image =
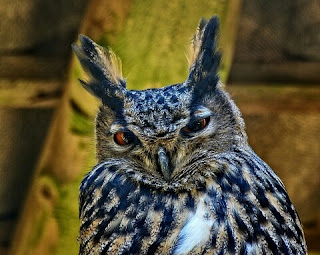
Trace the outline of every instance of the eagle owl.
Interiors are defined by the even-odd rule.
[[[185,82],[156,89],[148,89],[140,91],[126,89],[126,81],[121,75],[121,67],[117,58],[110,49],[104,49],[85,36],[80,36],[80,45],[73,45],[73,50],[90,79],[81,82],[84,88],[101,100],[102,104],[96,118],[97,155],[99,163],[81,182],[79,201],[80,219],[80,254],[286,254],[306,254],[307,250],[301,223],[282,182],[267,164],[260,159],[248,144],[244,122],[238,109],[219,80],[218,71],[221,55],[217,48],[218,18],[214,17],[207,21],[202,18],[192,41],[189,74]]]

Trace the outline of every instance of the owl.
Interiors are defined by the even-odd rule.
[[[96,120],[97,158],[99,163],[85,177],[80,185],[79,205],[80,217],[79,254],[176,254],[307,254],[305,239],[299,218],[280,179],[266,163],[262,161],[248,144],[244,121],[239,110],[226,91],[218,76],[218,71],[221,55],[217,48],[217,36],[219,28],[219,20],[215,16],[208,20],[202,19],[192,40],[189,71],[187,79],[182,83],[169,86],[138,91],[126,89],[126,80],[122,77],[120,62],[111,50],[101,47],[85,36],[80,35],[80,45],[74,44],[73,49],[89,78],[85,81],[81,81],[83,87],[99,99],[101,104]]]

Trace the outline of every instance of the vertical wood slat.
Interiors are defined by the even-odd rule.
[[[53,109],[59,104],[60,100],[63,90],[63,81],[58,79],[25,79],[21,78],[17,79],[0,79],[0,108],[17,109]]]
[[[221,74],[221,80],[225,83],[227,82],[233,61],[234,51],[235,53],[236,40],[238,32],[241,15],[242,4],[242,0],[229,0],[228,5],[228,11],[225,18],[223,27],[221,32],[221,36],[220,43],[222,50],[222,68],[223,72]]]

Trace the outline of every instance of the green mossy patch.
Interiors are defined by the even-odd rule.
[[[94,120],[91,119],[81,113],[76,111],[72,111],[71,122],[71,129],[72,133],[83,136],[92,136],[94,132]]]
[[[153,87],[169,85],[184,81],[187,77],[188,73],[188,64],[185,56],[187,51],[192,34],[195,32],[198,21],[202,17],[209,18],[214,15],[219,15],[222,25],[225,17],[228,1],[224,0],[213,1],[209,0],[201,1],[201,4],[193,1],[177,0],[179,1],[147,1],[137,0],[132,4],[125,28],[120,32],[113,44],[104,46],[110,46],[121,59],[123,64],[124,77],[127,77],[128,87],[132,89],[143,89],[147,87]],[[107,43],[106,36],[102,35],[99,42],[103,43]]]
[[[31,245],[29,246],[28,246],[31,250],[37,247],[38,243],[42,236],[45,228],[45,224],[48,222],[49,216],[48,212],[43,211],[40,216],[36,223],[33,227],[34,231],[33,230],[32,235],[29,240],[30,240],[29,244]]]

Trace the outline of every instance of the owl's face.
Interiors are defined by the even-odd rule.
[[[84,87],[96,96],[101,99],[102,104],[96,120],[97,148],[98,161],[118,160],[122,162],[126,169],[132,169],[140,179],[155,178],[166,185],[177,183],[187,182],[186,178],[205,168],[209,158],[216,154],[226,152],[242,142],[246,142],[243,121],[237,108],[224,90],[217,74],[220,59],[220,55],[216,50],[215,35],[217,28],[217,20],[212,20],[207,24],[199,29],[194,41],[194,59],[191,65],[189,77],[184,83],[173,85],[158,89],[150,89],[141,91],[127,90],[124,81],[116,71],[113,53],[106,51],[86,37],[81,37],[81,47],[74,46],[75,51],[82,65],[92,78],[89,83],[83,82]]]
[[[167,182],[178,181],[180,175],[190,164],[198,168],[201,164],[205,164],[207,154],[213,154],[227,151],[237,144],[237,134],[235,134],[236,119],[233,115],[232,107],[225,105],[228,96],[219,89],[209,95],[196,100],[193,96],[192,89],[184,84],[178,84],[163,88],[140,91],[127,91],[124,99],[122,112],[117,114],[107,106],[102,106],[98,115],[96,123],[97,143],[97,149],[99,161],[106,161],[110,159],[122,159],[134,168],[162,179]]]

